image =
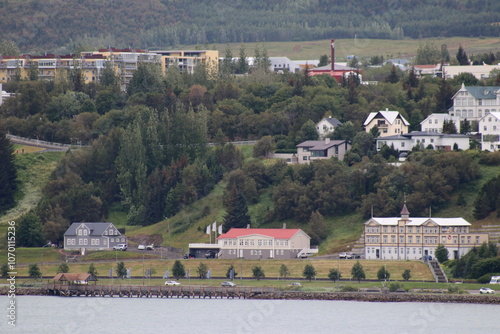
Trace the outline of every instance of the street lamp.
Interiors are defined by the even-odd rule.
[[[42,268],[44,253],[44,249],[46,246],[50,246],[51,244],[50,242],[48,243],[43,246],[42,247],[42,253],[41,257],[40,266],[41,279],[43,280],[43,273]]]

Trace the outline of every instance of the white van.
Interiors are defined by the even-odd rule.
[[[500,276],[492,276],[490,281],[489,284],[500,284]]]

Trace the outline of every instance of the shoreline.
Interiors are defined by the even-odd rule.
[[[485,295],[456,294],[442,293],[421,293],[395,292],[391,293],[387,292],[383,293],[363,292],[317,292],[295,291],[273,291],[275,292],[254,293],[246,296],[246,299],[257,300],[312,300],[335,301],[383,302],[406,302],[441,303],[483,304],[487,304],[500,305],[500,297]],[[16,290],[16,296],[51,296],[48,291],[38,287],[27,287],[29,288],[18,287]],[[7,295],[9,290],[5,287],[0,287],[0,295]],[[128,298],[141,298],[139,297],[125,297]],[[193,296],[192,299],[200,299]],[[176,296],[176,298],[185,298]]]

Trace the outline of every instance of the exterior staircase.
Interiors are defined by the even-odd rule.
[[[365,232],[363,232],[360,237],[354,244],[351,249],[352,253],[356,254],[361,256],[361,258],[364,258],[365,252],[364,233]]]
[[[438,261],[436,260],[429,260],[428,263],[430,269],[434,277],[436,282],[441,283],[448,283],[448,279],[447,279],[446,275],[440,266]]]

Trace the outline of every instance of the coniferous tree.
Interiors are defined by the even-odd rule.
[[[18,227],[16,233],[17,236],[16,241],[18,247],[40,247],[45,244],[42,229],[42,225],[40,220],[38,216],[33,213],[28,213],[20,217],[18,223]]]
[[[247,202],[244,195],[242,190],[235,186],[233,186],[229,193],[230,195],[227,204],[225,205],[226,209],[226,215],[224,216],[224,220],[223,229],[224,233],[228,231],[232,228],[245,228],[251,221],[248,211]]]
[[[310,281],[315,277],[316,277],[317,273],[313,265],[307,264],[304,268],[302,275],[303,276]]]
[[[353,279],[356,280],[358,280],[359,283],[361,279],[365,279],[366,278],[365,273],[363,267],[359,261],[357,261],[353,266],[351,270],[351,274]]]
[[[14,165],[13,147],[11,143],[7,138],[5,134],[0,132],[0,213],[1,213],[13,206],[15,202],[14,199],[14,195],[17,189],[17,174],[15,164]]]
[[[240,48],[238,62],[237,61],[236,72],[238,74],[244,74],[248,72],[249,67],[245,50],[244,46],[242,45]]]
[[[176,260],[172,268],[172,275],[177,279],[178,279],[185,276],[186,274],[184,266],[179,260]]]
[[[456,58],[460,66],[461,65],[469,65],[469,60],[467,55],[465,51],[462,46],[463,45],[460,45],[457,53]]]

